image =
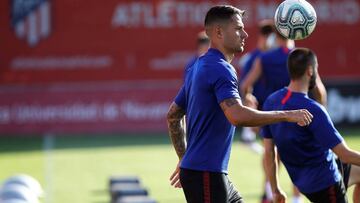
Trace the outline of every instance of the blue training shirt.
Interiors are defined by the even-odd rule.
[[[335,128],[329,116],[324,107],[308,97],[307,95],[302,93],[292,92],[285,87],[270,96],[265,102],[264,107],[264,111],[279,110],[307,109],[314,116],[310,125],[305,127],[301,127],[294,123],[285,122],[264,126],[261,131],[262,137],[272,139],[277,147],[280,158],[287,170],[292,181],[299,189],[303,193],[311,193],[319,191],[336,183],[341,180],[341,176],[338,170],[334,153],[330,150],[343,141],[343,139],[339,133]]]
[[[260,106],[265,102],[266,98],[274,92],[288,85],[290,81],[287,68],[287,59],[290,52],[289,48],[281,47],[277,47],[279,48],[272,49],[268,51],[264,52],[259,56],[261,60],[262,70],[262,77],[265,81],[265,85],[263,85],[264,89],[261,93],[257,98],[258,102],[259,102]]]
[[[232,65],[227,62],[223,54],[216,49],[209,49],[207,53],[199,58],[187,71],[184,84],[175,99],[175,103],[186,111],[187,137],[187,146],[186,151],[181,163],[180,167],[188,169],[204,171],[227,173],[228,164],[235,128],[226,118],[219,104],[224,100],[230,98],[240,98],[238,88],[238,84],[236,72]]]

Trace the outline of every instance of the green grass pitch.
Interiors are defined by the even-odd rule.
[[[172,188],[169,183],[169,177],[177,162],[177,158],[166,134],[158,135],[128,135],[68,136],[55,136],[52,144],[45,146],[42,137],[20,137],[16,138],[4,136],[0,138],[0,181],[4,181],[7,177],[19,173],[26,173],[38,179],[47,193],[46,197],[42,198],[42,203],[110,203],[108,189],[108,178],[112,175],[136,175],[140,177],[143,185],[149,190],[150,196],[162,203],[184,203],[185,201],[181,190]],[[238,136],[235,136],[229,168],[229,176],[247,203],[257,203],[261,194],[263,177],[260,163],[261,157],[238,142]],[[349,146],[360,151],[360,130],[347,132],[342,131]],[[280,173],[282,187],[286,192],[291,198],[291,185],[283,166]],[[351,189],[348,196],[351,203]]]

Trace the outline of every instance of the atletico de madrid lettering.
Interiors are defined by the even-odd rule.
[[[29,46],[32,47],[36,46],[41,40],[46,38],[50,35],[51,31],[51,4],[50,0],[11,0],[11,23],[15,33],[18,38],[26,41]]]

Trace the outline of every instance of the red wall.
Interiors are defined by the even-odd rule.
[[[210,6],[220,1],[145,0],[141,1],[121,0],[49,0],[44,15],[37,4],[46,0],[28,0],[24,1],[9,0],[0,2],[0,132],[33,132],[56,131],[66,132],[71,131],[81,132],[108,131],[143,131],[166,130],[165,113],[181,82],[184,66],[195,50],[195,36],[202,28],[204,16]],[[297,46],[304,46],[314,49],[318,56],[322,78],[360,79],[360,53],[359,49],[360,23],[360,0],[311,1],[318,15],[318,24],[316,30],[308,39],[297,42]],[[250,36],[246,43],[246,51],[254,49],[256,37],[256,22],[265,18],[272,18],[279,1],[244,0],[227,2],[246,10],[245,27]],[[124,113],[138,115],[137,108],[149,113],[131,118]],[[15,18],[24,24],[23,31],[16,25],[11,23]],[[112,108],[114,112],[110,120],[104,115]],[[25,12],[30,5],[35,5],[32,12]],[[85,115],[77,117],[72,114],[81,114],[81,109]],[[154,113],[157,117],[145,116]],[[45,18],[45,25],[39,26]],[[39,34],[45,27],[45,34]],[[151,113],[152,108],[159,109]],[[61,111],[70,111],[63,115]],[[88,109],[91,114],[85,114]],[[109,103],[114,105],[108,108]]]

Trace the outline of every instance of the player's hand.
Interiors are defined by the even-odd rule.
[[[289,116],[288,119],[289,122],[294,122],[298,124],[300,126],[305,126],[309,125],[312,121],[313,116],[308,110],[304,109],[299,109],[301,110],[296,110],[288,111],[289,114],[287,115]]]
[[[176,188],[182,188],[180,181],[180,175],[179,177],[180,169],[180,161],[179,161],[174,171],[170,177],[170,179],[171,185],[175,187]]]
[[[256,98],[253,94],[247,93],[244,98],[243,100],[243,104],[248,107],[255,109],[257,109],[258,105],[258,102]]]
[[[280,189],[274,192],[273,193],[273,203],[285,203],[286,201],[286,197],[287,199],[285,192],[284,192]]]

